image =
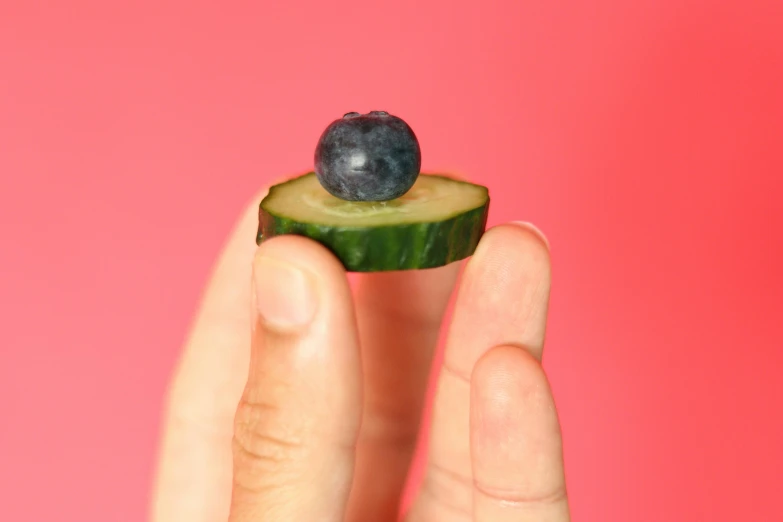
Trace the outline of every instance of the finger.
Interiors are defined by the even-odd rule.
[[[234,460],[233,491],[229,521],[246,522],[261,520],[343,521],[352,477],[355,444],[361,419],[361,366],[357,333],[350,289],[342,266],[324,247],[302,237],[284,236],[262,243],[254,262],[255,307],[259,314],[253,331],[249,377],[236,414],[233,446]]]
[[[246,380],[249,357],[248,331],[251,323],[249,286],[258,220],[258,203],[267,194],[265,189],[255,197],[242,214],[216,264],[172,381],[168,395],[164,423],[164,430],[153,497],[151,520],[155,522],[173,522],[183,520],[194,522],[213,522],[227,520],[231,491],[231,441],[234,413]]]
[[[503,346],[491,350],[478,361],[472,375],[471,426],[471,447],[473,478],[473,502],[474,522],[566,522],[570,520],[567,500],[563,461],[561,432],[553,398],[544,372],[539,362],[522,348],[511,346]]]
[[[364,374],[364,411],[358,444],[355,474],[347,520],[351,522],[371,521],[386,522],[397,520],[399,504],[416,444],[433,353],[437,343],[442,319],[460,267],[460,262],[434,269],[371,274],[361,276],[357,298],[357,312],[361,343]]]
[[[524,346],[535,358],[540,359],[543,349],[551,274],[547,243],[543,236],[529,225],[509,224],[490,229],[484,236],[473,258],[468,262],[458,294],[434,401],[428,459],[422,486],[409,514],[410,522],[434,520],[444,521],[469,520],[472,515],[472,471],[470,455],[469,433],[470,377],[476,361],[493,346],[506,345]]]

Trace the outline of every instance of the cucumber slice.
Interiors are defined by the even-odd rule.
[[[452,179],[446,176],[421,174],[409,192],[395,200],[383,202],[360,202],[343,200],[329,194],[320,184],[314,173],[309,173],[272,187],[260,204],[257,243],[279,235],[290,234],[302,235],[319,242],[331,250],[343,264],[347,271],[364,272],[419,269],[439,267],[472,255],[485,229],[489,205],[489,195],[486,187]]]

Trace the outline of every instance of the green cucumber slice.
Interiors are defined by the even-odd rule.
[[[443,175],[421,174],[409,192],[395,200],[383,202],[363,202],[345,201],[329,194],[320,184],[314,173],[309,173],[272,187],[260,204],[257,243],[284,234],[302,235],[323,244],[336,255],[348,272],[366,272],[421,269],[439,267],[472,255],[485,230],[489,205],[489,196],[487,187],[453,179]]]

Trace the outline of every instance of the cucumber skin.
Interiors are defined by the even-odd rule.
[[[265,211],[262,200],[259,209],[259,225],[256,244],[280,235],[300,235],[316,241],[330,250],[341,261],[347,272],[368,272],[424,269],[439,267],[472,256],[486,228],[489,206],[489,197],[483,205],[443,221],[366,227],[329,226],[300,222]]]

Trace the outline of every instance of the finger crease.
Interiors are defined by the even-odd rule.
[[[471,379],[470,375],[467,375],[463,372],[459,371],[452,367],[448,359],[449,358],[444,358],[441,368],[441,372],[442,371],[454,377],[458,380],[470,385]]]
[[[546,506],[563,502],[567,499],[567,493],[565,487],[560,487],[548,493],[540,495],[525,495],[518,490],[489,487],[474,480],[474,487],[477,492],[491,500],[507,506],[522,509],[528,509],[532,507]]]

